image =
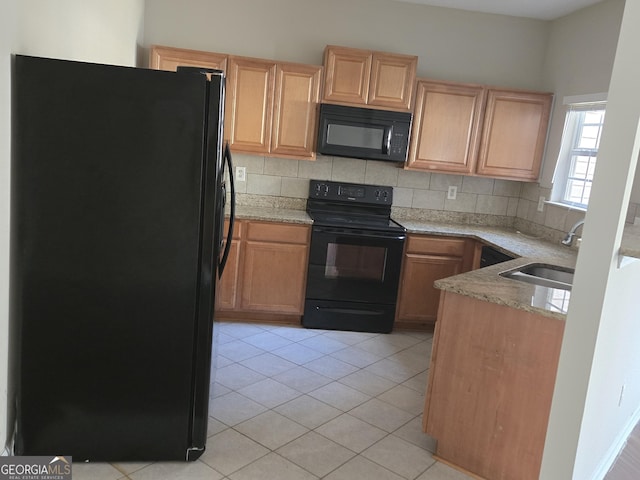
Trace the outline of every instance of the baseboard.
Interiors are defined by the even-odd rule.
[[[591,477],[591,480],[603,480],[606,475],[613,465],[625,446],[628,438],[640,420],[640,407],[630,419],[626,426],[617,437],[605,455],[598,468],[596,469]]]

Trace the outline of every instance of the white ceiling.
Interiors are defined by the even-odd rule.
[[[600,2],[601,0],[396,0],[412,3],[481,12],[533,18],[545,20],[551,20],[565,15],[590,5]]]

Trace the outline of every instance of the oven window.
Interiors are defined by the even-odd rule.
[[[335,243],[328,243],[325,270],[325,278],[335,279],[340,278],[365,279],[380,282],[384,282],[387,252],[387,248],[375,246],[368,246],[350,245]]]
[[[328,126],[327,137],[327,144],[353,147],[380,150],[383,144],[384,132],[384,127],[371,127],[344,125],[332,123]]]

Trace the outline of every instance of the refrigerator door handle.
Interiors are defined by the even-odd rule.
[[[233,171],[232,158],[228,142],[225,146],[224,155],[224,159],[227,165],[229,174],[230,184],[230,191],[231,195],[230,202],[230,214],[228,231],[226,237],[224,251],[218,266],[218,278],[221,277],[229,255],[233,236],[233,232],[235,217],[235,189]]]

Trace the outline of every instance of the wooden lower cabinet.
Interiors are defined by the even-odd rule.
[[[235,310],[238,306],[238,291],[240,272],[240,240],[242,233],[243,222],[236,222],[234,225],[233,239],[231,243],[230,252],[223,273],[216,286],[215,302],[216,310]],[[228,232],[228,222],[225,221],[224,232]]]
[[[423,430],[437,440],[436,458],[487,480],[538,480],[564,328],[564,321],[476,299],[450,292],[443,292],[435,330],[423,420]]]
[[[306,225],[299,225],[270,222],[248,221],[239,221],[238,225],[239,237],[233,242],[227,266],[218,284],[216,296],[216,313],[218,319],[234,319],[270,321],[285,323],[299,323],[304,307],[304,296],[306,281],[310,227]]]
[[[436,320],[440,296],[440,291],[433,286],[434,281],[471,270],[474,265],[475,241],[471,239],[422,235],[409,235],[407,241],[404,257],[396,313],[395,326],[401,328],[409,328],[432,329]]]

